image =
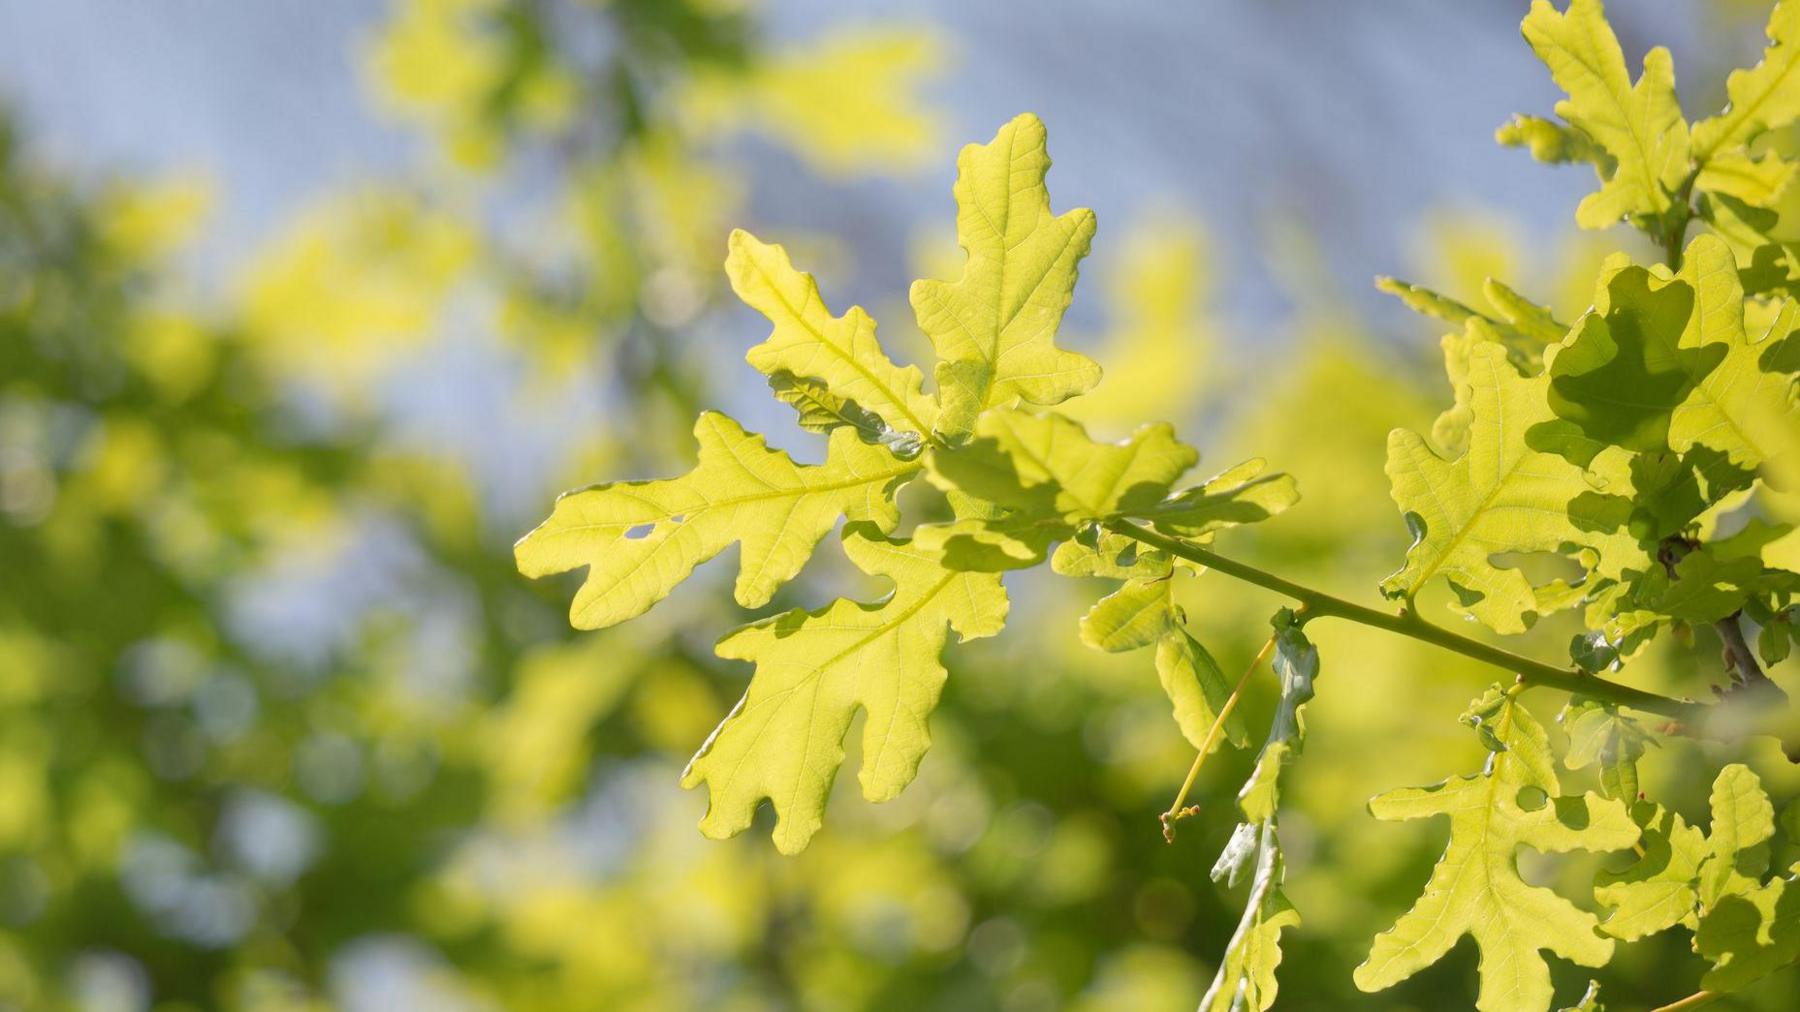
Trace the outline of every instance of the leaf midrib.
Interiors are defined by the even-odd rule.
[[[870,644],[905,625],[962,573],[946,569],[944,577],[891,620],[875,627],[864,636],[824,661],[812,666],[796,681],[746,708],[738,717],[746,715],[752,710],[791,696],[810,684],[817,682],[827,670],[834,667],[846,658],[864,649]],[[729,792],[743,765],[750,757],[773,721],[763,723],[744,747],[737,761],[718,788],[721,794]],[[788,794],[790,800],[799,795],[799,778],[805,774],[806,766],[803,761]],[[810,754],[813,748],[812,721],[810,717],[803,750]],[[830,613],[829,608],[810,617],[824,617]],[[755,662],[759,670],[763,662],[758,657]]]
[[[666,509],[659,504],[656,508],[663,511],[659,517],[628,522],[618,521],[572,524],[561,527],[557,533],[566,533],[664,522],[677,515],[694,516],[720,508],[755,502],[792,498],[843,490],[917,472],[924,465],[910,462],[893,469],[826,484],[773,488],[768,491],[715,500],[709,499],[703,505],[687,510]],[[631,483],[621,483],[587,490],[597,494],[631,487]],[[631,496],[640,501],[649,502],[641,496]]]
[[[818,344],[827,348],[863,376],[869,383],[886,396],[914,427],[914,431],[930,439],[931,430],[912,410],[904,396],[897,394],[852,355],[826,339],[822,330],[814,325],[792,304],[759,263],[752,260],[751,265],[763,279],[783,307],[801,327],[817,339]],[[851,313],[861,312],[860,307],[852,306],[841,319],[847,319]],[[829,315],[829,308],[824,311]]]

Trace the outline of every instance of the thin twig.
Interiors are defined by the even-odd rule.
[[[1205,761],[1214,748],[1226,721],[1234,710],[1249,679],[1275,646],[1276,638],[1272,633],[1242,674],[1215,718],[1169,810],[1160,816],[1163,834],[1167,842],[1174,843],[1175,824],[1183,818],[1198,814],[1198,806],[1182,807],[1195,783]]]
[[[1695,702],[1675,699],[1598,677],[1572,668],[1560,668],[1452,632],[1430,623],[1408,609],[1392,614],[1357,604],[1296,583],[1182,540],[1124,520],[1106,521],[1106,528],[1223,574],[1272,590],[1301,602],[1308,617],[1330,616],[1348,620],[1423,641],[1516,674],[1524,684],[1550,687],[1694,723],[1708,708]]]

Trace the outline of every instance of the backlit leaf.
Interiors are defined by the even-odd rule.
[[[1553,552],[1571,544],[1597,549],[1603,572],[1642,557],[1633,537],[1619,532],[1629,511],[1628,500],[1598,494],[1581,468],[1558,455],[1528,446],[1527,431],[1554,418],[1545,398],[1546,377],[1523,378],[1513,369],[1499,345],[1484,341],[1468,349],[1468,402],[1471,413],[1469,447],[1461,456],[1445,460],[1414,432],[1396,429],[1389,437],[1387,468],[1394,496],[1416,538],[1403,568],[1382,583],[1388,597],[1411,599],[1434,577],[1444,576],[1458,592],[1460,608],[1499,632],[1516,633],[1526,628],[1524,616],[1536,608],[1532,585],[1520,570],[1495,564],[1496,553]]]
[[[861,441],[849,428],[833,432],[825,464],[801,466],[723,414],[703,412],[694,429],[700,446],[697,467],[682,478],[642,482],[614,482],[568,493],[558,499],[551,516],[514,546],[518,568],[532,578],[588,566],[588,574],[572,603],[570,617],[576,628],[600,629],[639,615],[669,594],[693,569],[735,542],[742,544],[735,598],[747,608],[766,604],[781,585],[798,573],[818,543],[842,517],[872,523],[885,533],[899,521],[893,494],[920,466]]]
[[[886,357],[876,338],[876,322],[858,306],[837,317],[830,315],[812,275],[796,271],[782,246],[764,243],[741,229],[731,233],[726,271],[734,290],[743,301],[768,317],[775,327],[769,338],[745,355],[750,364],[771,378],[781,374],[821,383],[838,402],[847,402],[881,418],[890,428],[925,435],[930,433],[936,417],[936,403],[922,392],[923,374],[914,366],[898,367]]]
[[[1701,920],[1695,934],[1695,950],[1715,964],[1701,979],[1702,988],[1721,992],[1738,990],[1776,971],[1789,968],[1800,955],[1800,888],[1792,878],[1779,878],[1742,894],[1726,896]]]
[[[1765,31],[1769,42],[1761,61],[1753,67],[1733,71],[1726,80],[1728,107],[1720,115],[1696,122],[1692,129],[1694,157],[1708,163],[1716,153],[1748,144],[1760,134],[1787,125],[1800,117],[1800,4],[1790,0],[1776,0]]]
[[[1689,135],[1676,95],[1671,56],[1660,46],[1645,54],[1642,77],[1633,85],[1620,47],[1599,0],[1570,0],[1566,11],[1559,11],[1547,0],[1535,0],[1521,27],[1528,42],[1569,97],[1556,105],[1558,115],[1605,150],[1613,163],[1610,173],[1604,164],[1598,166],[1602,188],[1584,199],[1577,210],[1577,222],[1584,228],[1605,228],[1626,217],[1657,220],[1668,212],[1689,168]]]
[[[995,409],[983,414],[969,442],[955,448],[936,447],[925,457],[931,480],[942,488],[962,491],[1032,517],[1058,518],[1071,524],[1141,511],[1163,500],[1174,482],[1198,460],[1194,450],[1175,439],[1172,427],[1165,423],[1145,426],[1124,443],[1095,442],[1080,424],[1053,413],[1036,415],[1017,410]]]
[[[1600,926],[1605,933],[1628,941],[1654,934],[1682,923],[1692,928],[1697,922],[1698,898],[1695,885],[1701,864],[1707,857],[1705,834],[1698,828],[1687,825],[1681,815],[1648,801],[1637,801],[1631,805],[1632,819],[1641,827],[1640,846],[1643,852],[1635,862],[1618,872],[1600,871],[1595,878],[1595,900],[1611,910]]]
[[[1450,842],[1417,903],[1376,939],[1367,960],[1356,969],[1353,980],[1364,991],[1376,991],[1400,982],[1442,958],[1464,934],[1472,935],[1481,951],[1478,1008],[1489,1011],[1547,1008],[1554,997],[1543,949],[1585,966],[1603,966],[1612,956],[1613,942],[1597,933],[1598,919],[1548,889],[1527,884],[1518,874],[1516,850],[1523,845],[1548,853],[1573,850],[1608,851],[1631,847],[1640,832],[1623,804],[1591,794],[1563,797],[1544,730],[1512,696],[1495,688],[1473,705],[1465,720],[1475,724],[1492,753],[1481,775],[1460,777],[1430,787],[1395,790],[1371,800],[1370,811],[1379,819],[1395,821],[1444,815],[1450,818]]]
[[[1724,241],[1703,235],[1688,245],[1683,268],[1673,280],[1659,281],[1643,268],[1629,267],[1612,277],[1600,304],[1551,362],[1551,404],[1558,415],[1580,426],[1589,437],[1639,450],[1667,448],[1682,454],[1697,446],[1723,453],[1733,465],[1752,470],[1775,455],[1786,431],[1800,422],[1800,412],[1790,395],[1800,352],[1789,352],[1783,342],[1793,325],[1792,313],[1780,313],[1768,332],[1746,333],[1743,294],[1734,258]]]
[[[954,282],[923,280],[915,283],[910,294],[921,330],[932,340],[940,361],[935,373],[943,412],[937,423],[941,432],[953,436],[968,432],[982,409],[1023,402],[1050,406],[1089,389],[1100,379],[1100,367],[1085,356],[1055,347],[1054,336],[1073,293],[1079,260],[1086,255],[1095,227],[1094,213],[1084,208],[1054,216],[1043,180],[1050,164],[1042,122],[1026,113],[1002,127],[990,144],[965,146],[957,162],[958,241],[968,257],[962,277]]]
[[[1605,795],[1632,804],[1639,794],[1636,761],[1656,742],[1636,720],[1623,714],[1614,705],[1590,699],[1576,699],[1567,707],[1561,719],[1570,742],[1564,761],[1568,769],[1578,769],[1590,765],[1598,765],[1602,789]]]
[[[1496,129],[1495,142],[1508,147],[1526,147],[1536,160],[1550,164],[1585,163],[1596,165],[1604,179],[1617,167],[1612,156],[1585,134],[1564,124],[1540,117],[1516,113],[1510,121]]]
[[[1214,657],[1185,629],[1185,618],[1173,598],[1173,581],[1184,569],[1170,566],[1166,557],[1159,554],[1164,568],[1161,575],[1126,579],[1119,588],[1096,603],[1082,618],[1078,629],[1084,644],[1105,652],[1124,652],[1152,646],[1158,679],[1171,702],[1176,721],[1186,739],[1196,748],[1217,748],[1219,741],[1207,743],[1209,733],[1231,690]],[[1248,740],[1242,714],[1233,709],[1223,724],[1221,739],[1241,748]],[[1069,572],[1075,560],[1059,550],[1058,557],[1064,560],[1058,571]]]
[[[768,797],[776,810],[775,843],[784,854],[801,851],[821,824],[826,797],[844,755],[843,739],[858,708],[865,710],[860,781],[864,796],[873,802],[892,799],[912,780],[929,744],[927,718],[937,702],[947,673],[939,658],[951,629],[965,640],[998,634],[1009,606],[997,575],[946,570],[939,558],[908,542],[876,539],[864,525],[847,527],[843,544],[849,559],[865,572],[893,580],[894,593],[875,605],[841,599],[815,611],[790,611],[744,627],[720,640],[715,652],[723,658],[752,661],[757,666],[747,692],[694,757],[683,775],[683,787],[708,786],[709,806],[700,828],[708,837],[725,838],[748,827],[758,802]]]
[[[1137,511],[1135,515],[1148,520],[1159,530],[1201,543],[1208,541],[1219,531],[1230,527],[1260,522],[1284,511],[1300,499],[1293,476],[1277,472],[1265,473],[1266,463],[1260,459],[1252,459],[1214,476],[1198,486],[1183,490],[1151,508]]]
[[[1775,831],[1774,810],[1755,773],[1742,764],[1730,764],[1722,769],[1715,780],[1710,797],[1712,820],[1707,841],[1709,855],[1699,878],[1699,894],[1702,905],[1710,909],[1726,896],[1747,894],[1756,888],[1767,868],[1769,857],[1769,842]]]

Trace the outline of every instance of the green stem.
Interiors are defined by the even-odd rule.
[[[1679,1012],[1698,1008],[1711,1003],[1719,995],[1710,991],[1703,990],[1678,1001],[1657,1008],[1654,1012]]]
[[[1186,799],[1194,786],[1205,761],[1212,751],[1222,733],[1223,727],[1238,703],[1250,678],[1276,645],[1276,636],[1272,633],[1246,668],[1217,714],[1169,810],[1160,817],[1166,842],[1174,843],[1175,824],[1182,819],[1198,813],[1198,805],[1191,809],[1184,807]]]
[[[1106,521],[1105,528],[1234,578],[1280,593],[1301,603],[1306,618],[1335,617],[1406,636],[1514,673],[1525,684],[1554,688],[1683,720],[1693,720],[1705,712],[1703,705],[1666,697],[1569,668],[1559,668],[1455,633],[1432,624],[1407,609],[1394,614],[1366,607],[1295,583],[1252,566],[1216,554],[1211,551],[1124,520]]]

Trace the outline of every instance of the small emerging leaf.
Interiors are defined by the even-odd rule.
[[[1300,916],[1279,889],[1284,868],[1275,825],[1270,820],[1257,826],[1242,823],[1219,860],[1220,867],[1229,864],[1233,883],[1243,858],[1245,830],[1252,830],[1256,844],[1256,870],[1246,908],[1229,943],[1214,980],[1199,1004],[1201,1012],[1262,1012],[1274,1005],[1278,990],[1276,972],[1283,956],[1279,946],[1281,930],[1299,924]]]
[[[1207,742],[1210,730],[1231,692],[1224,674],[1208,651],[1186,631],[1182,614],[1173,601],[1173,573],[1185,571],[1170,566],[1166,557],[1159,554],[1163,568],[1160,575],[1127,579],[1118,590],[1097,602],[1082,618],[1079,629],[1084,644],[1108,652],[1124,652],[1154,645],[1157,676],[1173,707],[1175,719],[1185,738],[1196,748],[1216,749],[1220,741]],[[1221,738],[1240,748],[1246,743],[1248,735],[1241,715],[1236,709],[1226,717]],[[1088,567],[1066,560],[1062,570]]]
[[[1590,980],[1583,995],[1576,1005],[1563,1007],[1559,1012],[1605,1012],[1605,1006],[1599,999],[1600,986],[1598,981]]]
[[[1611,155],[1585,134],[1564,124],[1536,116],[1515,114],[1511,120],[1496,130],[1495,141],[1503,146],[1527,148],[1536,160],[1550,164],[1585,163],[1595,165],[1603,179],[1615,171],[1616,164]]]
[[[1280,695],[1269,733],[1250,776],[1239,791],[1238,803],[1246,818],[1258,822],[1274,819],[1279,802],[1279,781],[1285,763],[1300,751],[1304,743],[1305,723],[1302,707],[1314,697],[1314,685],[1319,669],[1319,654],[1291,613],[1283,609],[1274,620],[1276,644],[1272,665],[1279,679]]]
[[[1576,699],[1565,709],[1562,719],[1571,743],[1563,762],[1571,770],[1591,765],[1599,766],[1601,788],[1606,796],[1632,804],[1638,797],[1637,760],[1656,742],[1636,720],[1620,713],[1616,706],[1592,699]]]

